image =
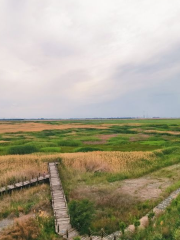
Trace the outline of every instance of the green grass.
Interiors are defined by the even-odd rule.
[[[20,146],[13,146],[8,148],[8,154],[14,155],[17,154],[29,154],[31,153],[38,152],[38,149],[33,145],[25,145],[27,146],[23,145],[18,145]]]
[[[48,152],[46,153],[51,152],[49,153],[61,152],[61,148],[59,147],[43,147],[45,148],[41,148],[40,151],[41,152]]]
[[[179,240],[180,238],[180,217],[179,219],[180,211],[180,196],[172,202],[171,206],[167,208],[166,212],[163,215],[156,219],[156,221],[151,223],[145,230],[138,231],[137,233],[131,236],[124,236],[123,240],[168,240]]]

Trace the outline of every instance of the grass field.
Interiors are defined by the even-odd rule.
[[[93,202],[95,209],[94,219],[91,223],[91,227],[94,231],[99,230],[103,227],[107,232],[116,231],[119,227],[119,222],[122,221],[128,224],[142,216],[146,213],[168,193],[167,188],[170,192],[174,187],[178,186],[180,178],[177,171],[169,170],[169,174],[163,174],[164,168],[180,163],[180,120],[176,119],[169,119],[147,120],[143,119],[141,120],[100,120],[56,121],[12,122],[0,122],[0,186],[19,181],[26,177],[27,179],[42,173],[47,172],[47,162],[51,161],[55,161],[59,162],[59,168],[66,196],[69,203],[74,200],[79,201],[86,198]],[[0,199],[0,219],[30,214],[36,211],[40,210],[48,213],[49,219],[53,216],[50,210],[50,199],[48,187],[42,185],[34,188],[25,190],[22,195],[14,196],[14,201],[9,197],[4,197]],[[120,190],[126,179],[140,178],[145,176],[158,178],[162,177],[169,182],[169,185],[162,190],[162,194],[153,200],[143,200]],[[44,233],[44,239],[53,232],[51,225],[49,228],[51,233]],[[31,221],[35,226],[39,229],[37,222]],[[42,225],[47,223],[42,220]]]

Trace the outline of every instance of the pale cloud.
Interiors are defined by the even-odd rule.
[[[73,0],[68,1],[48,0],[1,0],[0,6],[0,117],[81,117],[108,116],[140,115],[146,105],[152,105],[150,114],[158,113],[162,116],[177,116],[177,109],[180,109],[180,102],[178,96],[175,103],[172,96],[172,103],[176,104],[175,111],[161,111],[162,104],[158,106],[154,104],[151,98],[146,98],[150,91],[155,91],[161,93],[163,85],[169,82],[174,82],[180,75],[180,58],[178,54],[180,47],[180,0],[135,0],[109,0],[87,1]],[[134,111],[135,97],[141,93],[142,101],[138,101],[138,107]],[[168,90],[172,94],[179,95],[180,91],[170,85]],[[119,113],[116,106],[121,106],[121,101],[128,102]],[[131,100],[127,101],[127,95]],[[170,101],[171,97],[166,97]]]

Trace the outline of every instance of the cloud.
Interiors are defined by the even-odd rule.
[[[131,102],[118,114],[117,107],[120,101],[125,101],[130,96],[144,93],[149,94],[149,89],[153,87],[154,93],[158,87],[158,94],[162,94],[160,87],[166,82],[174,82],[180,74],[179,68],[180,64],[179,50],[180,46],[180,0],[149,0],[145,1],[139,0],[135,1],[131,0],[82,1],[78,0],[63,1],[53,0],[27,1],[19,0],[15,2],[3,0],[0,3],[0,104],[1,108],[0,117],[66,117],[107,116],[122,116],[126,114],[138,115],[149,101],[148,99],[139,103],[139,109],[134,110],[132,97]],[[166,92],[175,93],[180,91],[170,85]],[[172,116],[178,115],[168,109],[163,115]],[[180,103],[178,98],[177,101],[172,101],[176,109],[180,108]],[[171,103],[171,97],[166,97]],[[152,105],[156,108],[155,104],[152,100]],[[161,105],[158,106],[160,112]]]

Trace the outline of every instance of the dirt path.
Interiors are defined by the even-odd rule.
[[[120,192],[125,194],[130,195],[138,199],[143,200],[147,200],[156,199],[161,195],[162,191],[168,187],[171,183],[168,179],[164,178],[162,178],[154,179],[149,176],[148,177],[144,177],[137,179],[124,180],[120,188],[119,189]]]
[[[120,183],[120,187],[118,188],[119,192],[129,195],[136,198],[140,200],[147,200],[156,199],[160,197],[160,196],[167,188],[180,179],[179,173],[180,169],[180,164],[177,164],[172,166],[164,168],[153,173],[139,178],[137,179],[131,179],[125,180]]]

